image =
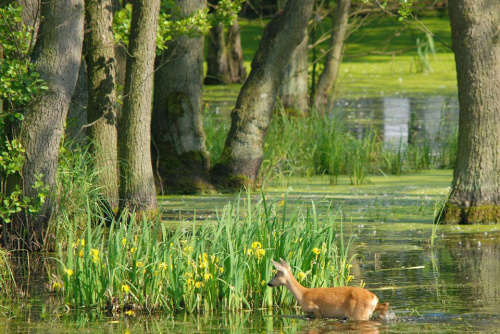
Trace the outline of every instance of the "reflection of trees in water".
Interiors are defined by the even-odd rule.
[[[389,146],[399,145],[400,140],[404,143],[417,144],[423,140],[431,140],[438,143],[442,138],[451,133],[458,123],[458,105],[456,96],[435,95],[423,97],[388,97],[345,99],[338,99],[335,103],[335,107],[332,113],[336,118],[347,121],[348,129],[356,138],[361,139],[374,128],[382,139]]]
[[[449,250],[453,263],[453,270],[456,274],[457,283],[467,285],[468,289],[459,289],[463,294],[462,299],[470,301],[471,312],[480,307],[484,311],[491,311],[497,313],[500,302],[500,236],[497,232],[492,236],[486,232],[485,234],[463,235],[457,240],[454,239],[448,243]]]

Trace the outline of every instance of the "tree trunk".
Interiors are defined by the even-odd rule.
[[[443,221],[449,223],[475,224],[500,222],[500,63],[500,2],[496,0],[453,0],[449,6],[453,48],[455,54],[460,112],[459,113],[459,128],[458,153],[452,185],[452,192],[445,209]]]
[[[308,34],[306,33],[303,40],[293,53],[289,62],[286,67],[282,83],[280,89],[280,97],[282,106],[290,113],[300,115],[306,113],[308,109],[308,67],[309,61]]]
[[[229,28],[227,48],[227,54],[229,77],[230,83],[243,83],[245,80],[247,75],[245,66],[244,65],[243,52],[241,44],[241,31],[237,19],[235,19],[232,24]]]
[[[156,198],[151,161],[150,143],[151,139],[151,106],[154,70],[154,60],[156,48],[156,32],[159,14],[160,0],[134,0],[133,5],[126,69],[123,112],[121,120],[119,138],[120,184],[120,210],[127,208],[132,211],[143,211],[149,214],[156,210]]]
[[[323,71],[318,81],[318,86],[316,91],[315,106],[318,110],[327,110],[331,99],[335,82],[337,78],[338,72],[342,59],[343,48],[348,26],[348,20],[351,3],[351,0],[337,0],[337,6],[335,12],[333,23],[333,29],[330,40],[329,49],[326,58]]]
[[[32,58],[37,67],[37,71],[48,87],[48,91],[41,97],[32,102],[26,109],[25,116],[18,138],[25,148],[26,159],[22,172],[22,180],[12,180],[22,187],[24,196],[37,197],[38,193],[33,187],[37,180],[37,176],[41,176],[44,183],[49,186],[51,193],[55,194],[56,177],[59,148],[68,109],[75,87],[81,59],[83,36],[83,0],[69,0],[64,2],[58,1],[48,1],[42,3],[41,11],[42,19]],[[18,236],[23,244],[19,246],[34,250],[42,248],[47,241],[46,235],[48,223],[53,209],[54,197],[50,195],[36,217],[21,216],[17,217],[11,226],[13,234]],[[17,242],[12,238],[11,243]]]
[[[219,24],[212,27],[209,34],[207,52],[207,72],[204,83],[208,85],[213,85],[226,84],[230,82],[227,53],[224,29],[224,24]]]
[[[88,76],[86,62],[83,56],[82,57],[81,64],[79,70],[77,81],[74,93],[72,97],[68,112],[65,131],[67,139],[76,141],[83,140],[86,134],[86,130],[84,127],[88,122],[87,118],[88,96]]]
[[[118,185],[119,181],[118,174],[117,145],[117,119],[115,110],[116,98],[114,40],[112,27],[113,17],[113,6],[111,0],[86,0],[86,29],[85,42],[88,71],[88,90],[89,96],[87,114],[90,125],[89,134],[92,145],[92,151],[94,158],[94,167],[97,172],[97,183],[100,187],[103,196],[111,208],[118,208]]]
[[[210,165],[209,153],[205,145],[205,134],[203,128],[202,86],[203,82],[203,37],[190,38],[185,35],[170,44],[165,52],[157,60],[157,70],[155,80],[155,94],[152,130],[154,143],[152,149],[157,176],[163,192],[170,193],[188,193],[209,192],[213,190],[209,182],[208,172]],[[203,9],[205,5],[203,1],[193,0],[176,0],[184,16],[188,16],[198,10]]]
[[[41,2],[43,1],[37,0],[18,0],[19,5],[22,7],[21,17],[22,19],[22,23],[27,27],[32,27],[33,29],[32,39],[32,43],[35,43],[37,36],[38,31],[41,17]]]
[[[303,39],[308,20],[311,14],[314,0],[288,0],[283,12],[276,15],[266,27],[258,50],[252,63],[252,70],[241,90],[235,108],[232,113],[232,124],[221,157],[212,172],[213,181],[221,188],[237,189],[243,186],[255,186],[263,158],[265,137],[273,113],[277,92],[290,56]]]

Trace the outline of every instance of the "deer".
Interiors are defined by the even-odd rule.
[[[346,319],[357,321],[368,321],[374,312],[380,312],[379,317],[385,317],[389,304],[387,303],[379,303],[379,298],[374,294],[366,289],[358,287],[341,287],[319,288],[306,288],[299,283],[292,274],[290,265],[281,258],[279,262],[272,260],[273,265],[277,270],[277,274],[266,284],[270,287],[274,287],[285,286],[293,295],[304,312],[317,319],[328,318],[337,318]]]

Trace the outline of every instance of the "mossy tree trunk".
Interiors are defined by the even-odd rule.
[[[319,78],[314,101],[316,109],[324,111],[329,108],[334,87],[338,74],[339,68],[341,63],[344,44],[348,27],[348,20],[351,4],[351,0],[337,0],[337,4],[333,21],[333,28],[330,39],[329,47],[325,61],[323,71]]]
[[[205,134],[203,128],[203,112],[202,101],[203,79],[203,36],[195,37],[181,36],[175,41],[169,44],[167,49],[157,60],[157,71],[155,77],[155,89],[152,131],[154,143],[152,148],[153,160],[158,181],[161,185],[163,192],[170,193],[194,193],[212,191],[208,175],[210,164],[209,154],[205,144]],[[196,0],[175,0],[181,10],[180,16],[188,16],[197,11],[204,8],[204,2]]]
[[[89,129],[89,136],[91,141],[94,167],[97,173],[97,182],[101,189],[102,195],[111,208],[118,208],[118,186],[119,180],[118,176],[117,129],[117,118],[115,109],[116,99],[114,40],[112,27],[113,17],[113,4],[111,0],[86,0],[86,23],[85,46],[88,74],[88,107],[87,111],[88,121],[91,125]]]
[[[293,53],[289,62],[286,67],[285,72],[280,90],[280,98],[282,106],[289,112],[293,114],[302,114],[307,112],[309,103],[308,94],[308,67],[309,61],[308,34],[306,33],[303,40]]]
[[[458,155],[454,171],[451,195],[446,205],[443,220],[447,223],[476,224],[500,222],[500,34],[500,2],[496,0],[452,0],[449,5],[453,50],[455,54],[460,112],[459,119]]]
[[[266,27],[258,50],[252,62],[252,70],[241,90],[231,116],[232,118],[231,127],[220,159],[212,171],[212,179],[220,189],[238,189],[244,186],[256,186],[259,171],[264,155],[264,143],[267,131],[273,112],[277,94],[285,68],[291,55],[295,49],[303,40],[308,20],[312,12],[314,0],[288,0],[284,10],[275,16]]]
[[[20,131],[16,136],[24,147],[26,158],[22,171],[22,179],[10,180],[10,184],[19,184],[25,196],[33,198],[38,196],[38,191],[33,187],[40,175],[42,180],[49,188],[52,195],[47,198],[39,213],[35,216],[18,215],[10,225],[9,246],[37,250],[49,245],[47,232],[48,222],[54,209],[56,178],[60,143],[64,130],[64,124],[76,83],[81,60],[83,37],[84,0],[69,0],[64,2],[58,1],[43,1],[41,7],[41,21],[31,61],[36,64],[38,72],[49,88],[43,95],[26,107],[24,118]]]
[[[160,0],[134,0],[133,3],[131,26],[126,67],[126,74],[124,92],[124,101],[119,136],[120,188],[120,210],[126,209],[153,214],[156,210],[156,197],[151,160],[151,110],[154,68],[154,62],[156,47],[156,30],[159,16]]]

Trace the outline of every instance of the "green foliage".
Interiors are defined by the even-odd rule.
[[[148,311],[156,309],[198,311],[253,309],[278,305],[294,305],[295,301],[290,293],[284,290],[270,289],[264,284],[273,276],[270,259],[284,258],[288,260],[302,284],[309,286],[335,286],[344,285],[351,280],[349,250],[353,239],[344,240],[341,226],[335,222],[336,214],[330,209],[324,218],[316,213],[314,202],[305,210],[299,207],[292,212],[287,212],[286,195],[278,202],[268,203],[263,195],[256,204],[249,194],[244,205],[240,206],[240,198],[228,205],[218,214],[215,222],[207,222],[203,224],[180,222],[176,228],[170,229],[160,222],[127,215],[114,222],[108,230],[105,222],[95,225],[89,218],[85,232],[79,235],[77,225],[71,230],[67,249],[60,248],[58,257],[60,264],[56,275],[51,276],[53,286],[64,293],[68,305],[75,307],[103,307],[119,306],[122,310],[143,308]]]
[[[12,121],[15,119],[21,119],[22,115],[17,110],[31,101],[43,91],[48,89],[36,71],[35,64],[31,63],[28,55],[30,50],[32,32],[33,28],[24,26],[21,19],[21,8],[11,4],[3,8],[0,8],[0,50],[3,51],[3,57],[0,57],[0,97],[7,105],[4,106],[4,113],[0,114],[2,125],[7,117]]]
[[[24,211],[28,214],[33,214],[39,211],[48,194],[48,188],[42,181],[43,175],[38,175],[33,188],[39,193],[35,199],[23,195],[23,191],[19,184],[8,186],[7,179],[17,175],[21,177],[22,168],[25,161],[25,152],[20,142],[15,139],[11,140],[7,139],[4,130],[6,124],[24,120],[20,110],[27,104],[39,96],[41,92],[48,89],[39,75],[35,70],[35,65],[30,62],[29,54],[33,29],[22,24],[20,7],[11,4],[0,9],[0,48],[4,55],[0,59],[0,98],[5,104],[0,115],[0,174],[0,185],[1,189],[0,200],[0,217],[4,222],[9,223],[12,215]]]
[[[212,26],[218,24],[231,24],[241,9],[242,0],[223,0],[219,1],[217,10],[210,14],[207,8],[199,10],[186,17],[183,16],[174,0],[162,1],[162,10],[160,14],[157,30],[157,39],[156,43],[157,49],[157,54],[166,48],[166,43],[180,36],[197,37],[207,34]],[[132,10],[132,5],[128,4],[121,10],[116,12],[114,17],[113,28],[116,41],[128,46],[128,38],[130,31],[130,25]],[[182,19],[173,19],[173,17],[182,17]]]

